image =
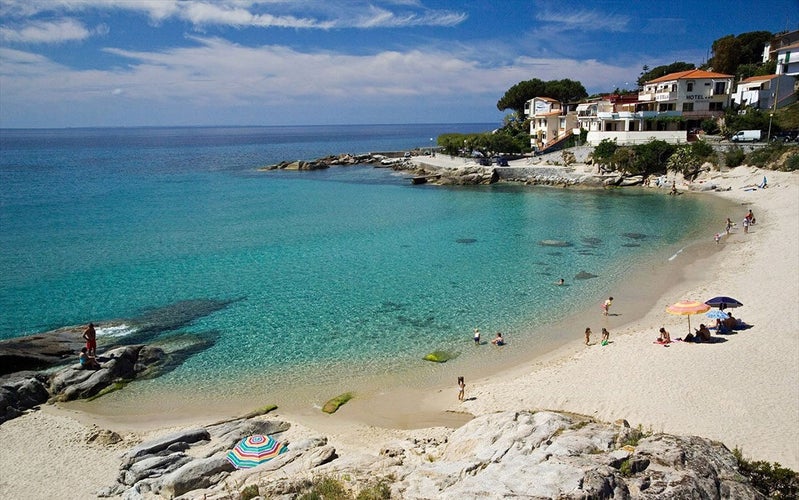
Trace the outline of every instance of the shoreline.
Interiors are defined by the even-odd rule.
[[[794,174],[739,167],[726,173],[713,172],[708,178],[733,190],[710,194],[741,204],[740,215],[750,203],[759,220],[747,236],[738,232],[723,240],[721,247],[702,256],[701,249],[689,248],[675,260],[696,260],[678,264],[679,273],[665,265],[658,268],[659,275],[641,269],[628,281],[629,291],[614,292],[614,311],[623,313],[618,323],[611,323],[611,344],[584,346],[576,329],[573,341],[503,368],[466,381],[466,402],[458,403],[453,374],[445,373],[458,367],[443,365],[442,386],[378,391],[370,398],[357,398],[344,405],[333,417],[311,409],[301,413],[278,407],[276,415],[326,434],[342,453],[355,452],[377,455],[380,444],[397,436],[435,432],[428,424],[456,426],[471,417],[505,410],[546,409],[579,413],[610,422],[622,418],[645,429],[700,436],[721,441],[729,447],[741,447],[745,457],[776,462],[793,469],[799,468],[799,372],[799,339],[796,335],[799,316],[794,303],[799,297],[799,208],[799,178]],[[665,314],[665,306],[682,299],[704,300],[715,295],[730,295],[746,304],[735,313],[754,327],[726,337],[723,343],[697,345],[677,342],[666,348],[652,343],[661,324],[677,339],[687,332],[687,318]],[[0,440],[13,435],[74,435],[79,431],[59,419],[91,425],[126,427],[110,419],[79,411],[71,405],[46,408],[0,425]],[[13,487],[0,479],[0,490],[36,491],[46,487],[16,464],[6,444],[0,457],[0,477],[28,478]],[[97,492],[108,476],[107,453],[118,453],[113,450],[94,451],[100,454],[95,468],[77,483],[76,491]],[[127,430],[138,435],[153,435],[180,424],[156,419],[143,428]],[[634,290],[659,277],[673,279],[649,297],[634,296]],[[741,189],[765,174],[770,178],[770,189],[748,192]],[[77,475],[64,465],[50,472],[62,484],[62,474]],[[72,451],[68,446],[53,454],[67,464]],[[596,313],[595,326],[603,319],[593,306],[582,314]],[[704,315],[691,317],[691,326],[698,326]],[[393,415],[395,420],[380,421],[384,414]],[[628,313],[632,307],[640,307],[641,314]],[[403,418],[414,425],[397,425]],[[711,240],[698,246],[716,245]],[[596,339],[599,328],[592,327]],[[585,318],[577,316],[575,325]]]

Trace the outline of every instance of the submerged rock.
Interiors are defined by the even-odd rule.
[[[585,280],[595,278],[599,276],[585,271],[579,271],[574,277],[574,279],[581,280]]]
[[[570,247],[574,245],[569,242],[561,240],[546,239],[539,241],[539,246],[552,247]]]

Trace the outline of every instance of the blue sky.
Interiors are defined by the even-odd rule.
[[[650,67],[677,61],[703,63],[717,37],[759,30],[775,32],[799,28],[799,0],[615,1],[461,0],[291,0],[0,0],[0,127],[160,126],[167,125],[242,125],[500,122],[505,114],[495,105],[509,87],[523,80],[569,78],[581,81],[590,93],[633,87],[644,63]]]

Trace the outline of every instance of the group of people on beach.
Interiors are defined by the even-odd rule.
[[[743,232],[748,234],[750,226],[754,225],[756,221],[755,217],[751,209],[749,209],[742,222]],[[730,231],[737,225],[727,216],[725,223],[725,232],[729,237]],[[720,233],[716,233],[714,237],[715,242],[720,244],[721,235]]]
[[[505,345],[505,340],[501,332],[497,332],[495,337],[491,340],[491,344],[499,346]],[[479,328],[475,328],[474,331],[473,340],[475,345],[481,345],[481,334]]]
[[[601,342],[600,340],[601,345],[607,345],[609,342],[609,332],[604,326],[601,330]],[[590,345],[590,337],[592,333],[590,327],[586,327],[584,334],[585,336],[585,345]]]

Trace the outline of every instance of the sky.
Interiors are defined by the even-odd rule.
[[[496,103],[513,84],[536,78],[546,81],[568,78],[582,82],[589,94],[634,87],[642,68],[682,61],[701,64],[709,58],[712,42],[722,36],[762,30],[773,32],[799,29],[799,0],[668,0],[587,1],[503,0],[0,0],[0,128],[45,128],[111,126],[186,126],[435,123],[500,123],[509,112],[497,110]]]

